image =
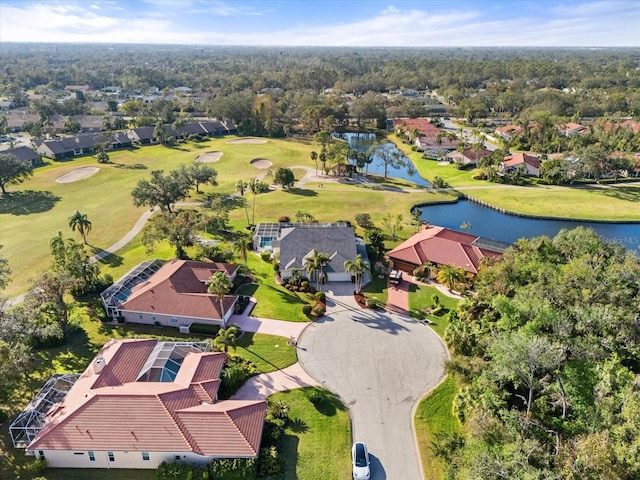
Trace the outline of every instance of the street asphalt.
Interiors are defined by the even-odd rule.
[[[298,358],[303,368],[322,385],[338,395],[350,411],[353,430],[353,440],[367,443],[371,458],[371,480],[415,480],[424,479],[413,426],[413,414],[418,403],[425,394],[440,383],[444,376],[444,364],[448,355],[445,346],[432,329],[408,317],[381,311],[362,309],[354,302],[352,284],[329,284],[327,288],[327,315],[307,328],[298,341]]]

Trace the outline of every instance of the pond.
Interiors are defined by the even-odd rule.
[[[405,159],[405,166],[396,169],[391,167],[388,168],[387,176],[393,178],[398,178],[411,181],[420,186],[431,186],[430,182],[421,177],[418,173],[410,159],[405,156],[393,143],[386,143],[383,148],[389,149],[398,153]],[[334,136],[346,140],[351,148],[359,152],[366,152],[374,143],[377,136],[373,133],[345,133],[341,134],[334,134]],[[373,162],[366,168],[367,173],[384,176],[384,164],[380,156],[373,154]]]
[[[508,243],[512,243],[521,238],[530,238],[543,235],[553,238],[562,228],[574,228],[578,226],[583,226],[593,229],[603,238],[623,244],[626,248],[635,251],[640,254],[640,223],[618,223],[584,222],[565,220],[548,220],[519,217],[502,213],[466,200],[461,200],[454,204],[439,204],[420,207],[422,211],[421,219],[429,223],[457,230],[466,231],[475,235]]]

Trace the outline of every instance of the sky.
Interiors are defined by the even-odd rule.
[[[640,47],[640,0],[328,0],[0,0],[0,42],[51,42],[286,46],[420,47],[439,46],[491,46]]]

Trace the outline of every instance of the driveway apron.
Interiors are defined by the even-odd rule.
[[[322,385],[338,395],[350,410],[353,428],[353,441],[363,441],[368,445],[372,463],[372,479],[421,479],[422,471],[413,426],[413,416],[416,405],[426,392],[438,385],[444,375],[444,363],[447,357],[446,349],[440,339],[430,328],[403,315],[358,308],[352,296],[353,285],[330,284],[328,288],[327,315],[307,328],[298,343],[299,361],[305,370]]]

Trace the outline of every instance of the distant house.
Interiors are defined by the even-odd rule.
[[[558,131],[563,135],[568,136],[572,136],[572,135],[584,133],[588,131],[587,127],[573,122],[567,122],[569,123],[562,124],[558,126]]]
[[[440,129],[434,125],[426,118],[393,118],[393,126],[396,131],[400,131],[405,134],[409,134],[412,130],[417,130],[420,136],[435,137],[440,133]]]
[[[527,176],[528,175],[539,177],[540,175],[540,170],[541,160],[537,157],[519,152],[520,153],[515,153],[505,156],[500,165],[500,172],[503,174],[507,173],[512,170],[519,168],[525,168]]]
[[[106,150],[126,148],[131,147],[131,140],[121,132],[116,132],[115,134],[97,133],[86,133],[75,136],[46,140],[40,143],[36,150],[41,155],[54,160],[60,160],[94,154],[98,145],[102,145]]]
[[[468,275],[472,276],[477,274],[483,262],[495,262],[501,258],[504,245],[499,245],[497,242],[491,246],[483,243],[481,237],[437,226],[426,226],[426,227],[387,253],[387,257],[393,262],[393,268],[412,274],[415,269],[426,263],[431,263],[437,267],[446,265],[450,265],[464,269]]]
[[[15,108],[15,106],[14,102],[6,100],[2,101],[0,101],[0,111],[7,111],[11,110]]]
[[[264,223],[256,226],[253,242],[256,250],[269,250],[279,254],[280,272],[281,278],[290,278],[292,269],[304,270],[307,259],[313,256],[313,251],[327,254],[331,257],[324,270],[328,281],[351,281],[351,273],[344,271],[344,261],[349,260],[354,261],[359,251],[358,241],[351,227],[343,223],[318,224],[284,223]],[[366,258],[366,252],[363,248],[364,257]]]
[[[43,460],[52,468],[156,469],[163,461],[205,464],[216,458],[254,458],[258,456],[266,411],[266,401],[218,400],[217,396],[222,370],[227,357],[224,353],[208,351],[209,342],[165,342],[154,339],[112,339],[104,345],[92,362],[82,374],[56,375],[49,381],[10,427],[14,445]]]
[[[33,150],[25,146],[21,146],[19,147],[13,148],[2,151],[1,154],[11,155],[18,160],[30,163],[32,167],[42,164],[41,156]]]
[[[425,157],[432,158],[440,157],[456,149],[458,145],[459,141],[457,138],[450,138],[439,131],[437,135],[421,136],[415,139],[413,143],[417,148],[418,151],[423,152]]]
[[[157,143],[157,139],[153,135],[155,127],[151,126],[144,127],[140,127],[128,130],[127,135],[134,143],[142,145],[146,145],[150,144]]]
[[[515,125],[507,125],[496,128],[496,134],[508,141],[518,137],[522,134],[522,127]]]
[[[465,148],[463,152],[457,151],[452,151],[446,155],[446,158],[453,162],[458,163],[464,165],[476,165],[482,158],[487,157],[492,155],[492,152],[483,148],[477,151],[470,148]]]
[[[238,269],[237,265],[222,263],[200,262],[175,259],[166,263],[156,260],[143,263],[135,268],[102,293],[101,297],[108,315],[113,318],[123,317],[126,322],[178,327],[186,327],[194,323],[218,325],[229,319],[233,313],[237,299],[236,295],[225,295],[223,302],[224,312],[222,312],[218,299],[207,292],[207,282],[214,273],[221,271],[231,280],[235,279]]]
[[[91,90],[91,87],[88,85],[68,85],[64,87],[64,91],[69,91],[73,92],[77,91],[81,91],[85,93]]]

